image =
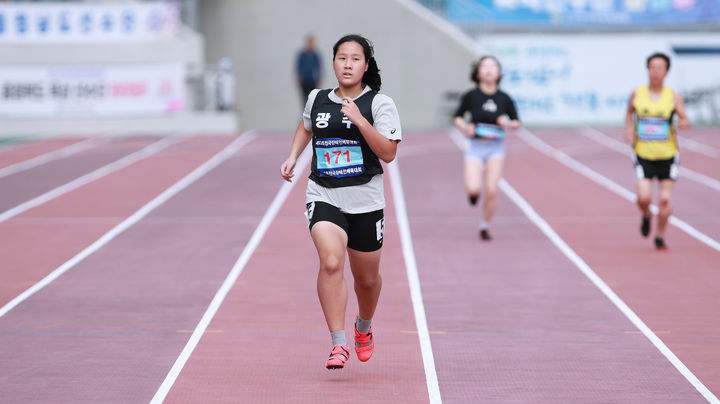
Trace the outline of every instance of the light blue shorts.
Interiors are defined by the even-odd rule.
[[[505,144],[503,139],[487,140],[478,139],[472,138],[470,142],[469,146],[465,154],[465,158],[479,161],[484,163],[491,158],[505,158]]]

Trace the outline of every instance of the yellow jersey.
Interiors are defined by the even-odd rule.
[[[663,87],[660,98],[656,101],[649,100],[649,86],[645,85],[636,89],[633,104],[636,113],[634,148],[636,154],[640,157],[647,160],[663,160],[672,158],[677,152],[676,132],[671,120],[675,112],[674,107],[674,91],[668,87]]]

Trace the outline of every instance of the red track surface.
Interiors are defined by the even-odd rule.
[[[21,143],[6,145],[0,148],[0,168],[1,168],[34,158],[47,153],[55,151],[79,142],[83,139],[77,138],[58,138],[39,141],[30,141],[25,143]]]
[[[442,402],[706,402],[693,386],[503,193],[500,197],[491,243],[477,241],[478,210],[467,206],[461,179],[462,154],[445,133],[409,133],[400,147],[399,162]],[[281,186],[277,168],[291,136],[264,134],[0,318],[0,388],[4,402],[147,402],[153,397]],[[331,344],[314,288],[318,261],[303,218],[305,175],[300,178],[168,393],[166,402],[428,402],[428,394],[390,183],[386,181],[386,237],[382,266],[384,286],[375,322],[376,352],[372,360],[361,364],[353,354],[345,369],[331,372],[322,367]],[[520,194],[715,395],[720,395],[720,253],[672,226],[668,233],[669,252],[658,253],[638,234],[639,214],[631,203],[530,147],[518,138],[510,138],[505,178]],[[207,136],[183,139],[168,148],[0,224],[0,306],[10,301],[82,250],[228,144],[232,138]],[[132,138],[115,140],[0,180],[1,212],[147,145],[155,139]],[[537,130],[537,137],[628,189],[633,187],[630,159],[571,130]],[[714,239],[720,240],[719,192],[683,178],[675,191],[675,215]],[[0,167],[34,157],[73,140],[0,148]],[[682,165],[717,180],[717,159],[683,150]],[[717,148],[712,132],[697,128],[683,135]],[[349,331],[356,311],[349,269],[346,274],[351,296],[346,323]]]

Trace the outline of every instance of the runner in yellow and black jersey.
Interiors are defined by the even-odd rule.
[[[670,88],[663,85],[670,66],[670,57],[661,53],[656,53],[647,58],[647,65],[649,76],[649,84],[636,88],[631,95],[626,115],[625,140],[632,145],[635,153],[635,167],[637,179],[637,203],[642,213],[641,232],[646,238],[650,231],[651,213],[649,208],[652,200],[652,179],[657,177],[660,185],[657,225],[655,232],[655,244],[657,249],[667,249],[664,240],[668,219],[671,213],[670,201],[675,181],[678,175],[678,153],[676,129],[673,124],[673,116],[677,114],[677,124],[680,129],[689,128],[690,124],[685,109],[682,97]]]

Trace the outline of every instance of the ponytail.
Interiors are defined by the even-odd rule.
[[[368,61],[368,67],[367,71],[363,74],[362,82],[366,84],[372,88],[375,91],[379,92],[381,87],[381,80],[380,71],[377,65],[377,63],[374,57],[371,57]]]
[[[374,56],[374,51],[373,44],[367,39],[359,35],[353,34],[342,37],[333,47],[333,60],[340,45],[346,42],[357,42],[363,49],[364,55],[368,64],[368,70],[363,74],[362,83],[368,85],[373,91],[380,91],[381,83],[380,71]]]

